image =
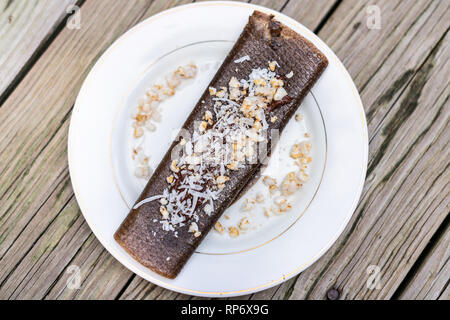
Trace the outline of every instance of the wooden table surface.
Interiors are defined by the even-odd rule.
[[[327,253],[303,273],[280,285],[239,299],[325,299],[337,292],[340,299],[450,299],[449,159],[450,115],[449,103],[450,55],[449,48],[450,0],[252,0],[251,2],[278,10],[307,26],[329,45],[344,63],[356,83],[366,111],[370,142],[367,178],[360,202],[345,231]],[[72,190],[67,163],[67,136],[72,108],[81,85],[95,62],[114,40],[137,23],[165,9],[190,2],[185,0],[0,0],[0,299],[195,299],[156,286],[133,274],[112,257],[97,240],[83,218]],[[80,285],[78,289],[70,284],[74,266],[80,270]],[[76,22],[72,5],[80,7],[80,28],[72,28]]]

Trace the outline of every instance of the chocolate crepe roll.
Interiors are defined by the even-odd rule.
[[[268,157],[275,138],[274,132],[281,132],[306,95],[328,64],[326,57],[311,43],[267,14],[255,11],[250,17],[242,33],[183,126],[183,134],[175,140],[150,179],[135,205],[114,235],[116,241],[132,256],[142,264],[159,274],[169,278],[175,278],[204,237]]]

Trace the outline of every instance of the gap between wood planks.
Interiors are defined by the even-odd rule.
[[[397,300],[405,290],[408,284],[412,279],[422,265],[426,262],[426,258],[432,251],[437,241],[447,232],[450,225],[450,215],[448,215],[444,221],[433,235],[427,245],[409,271],[405,277],[404,280],[393,294],[392,299]]]
[[[35,158],[34,156],[31,162],[27,167],[27,168],[31,167],[36,160],[49,143],[58,132],[60,132],[61,127],[64,123],[68,123],[69,119],[68,115],[70,114],[71,108],[74,106],[71,106],[61,120],[61,122],[56,128],[56,129],[51,135],[50,139],[45,143],[44,147],[39,149]],[[140,16],[138,15],[135,17],[138,19],[142,18],[142,15],[147,11],[151,4],[151,2],[147,2],[145,7],[144,5],[143,8],[144,8],[143,12]],[[62,209],[63,211],[65,207],[63,205]],[[38,241],[40,237],[38,237],[36,241]],[[44,198],[44,204],[46,203]],[[52,224],[51,220],[49,223]]]
[[[0,96],[0,108],[19,84],[23,80],[26,75],[32,68],[51,44],[54,40],[60,33],[66,25],[68,19],[73,13],[66,13],[64,17],[56,27],[38,47],[28,60],[22,67],[15,77],[5,89],[3,93]],[[74,6],[82,7],[86,0],[77,0]],[[8,4],[6,8],[10,5]]]
[[[431,56],[439,49],[448,33],[449,29],[441,36],[441,37],[438,41],[436,45],[435,45],[419,67],[414,71],[410,72],[408,71],[403,75],[410,78],[405,82],[403,78],[399,79],[394,83],[392,87],[395,88],[396,86],[396,82],[401,82],[404,87],[399,92],[398,96],[392,102],[390,107],[387,111],[384,116],[380,121],[378,126],[374,129],[373,133],[369,138],[369,145],[373,139],[379,132],[381,130],[382,124],[384,120],[390,112],[395,104],[400,98],[413,80],[419,71],[426,63]],[[391,93],[388,92],[379,99],[382,100],[386,96]]]

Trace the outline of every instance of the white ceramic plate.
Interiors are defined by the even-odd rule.
[[[347,71],[331,49],[309,30],[294,20],[280,13],[254,5],[231,2],[206,2],[177,7],[163,12],[148,19],[133,28],[117,40],[100,58],[86,79],[77,98],[70,125],[68,149],[70,173],[75,194],[86,221],[105,248],[126,267],[140,276],[160,286],[187,294],[206,296],[232,296],[251,293],[276,285],[294,276],[316,261],[333,244],[348,222],[356,206],[364,183],[368,151],[367,130],[364,112],[358,93]],[[304,117],[302,122],[291,121],[285,130],[277,147],[280,156],[276,161],[272,159],[265,174],[283,176],[292,166],[287,155],[292,144],[303,139],[305,131],[311,134],[313,162],[310,167],[310,180],[294,197],[292,210],[285,215],[268,218],[262,214],[262,207],[252,210],[250,219],[255,228],[235,239],[211,231],[175,280],[169,280],[156,274],[135,261],[113,240],[113,235],[146,183],[134,177],[130,152],[135,142],[132,138],[130,112],[147,87],[180,65],[193,61],[200,68],[196,79],[183,86],[174,96],[163,103],[163,120],[146,141],[152,167],[156,166],[169,146],[172,131],[181,126],[240,33],[254,9],[271,14],[316,45],[329,58],[329,66],[299,108]],[[237,222],[243,215],[238,201],[225,212],[231,219],[222,223],[230,225]],[[251,196],[263,188],[259,181],[246,194]]]

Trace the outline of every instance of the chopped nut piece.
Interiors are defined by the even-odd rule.
[[[269,188],[270,193],[273,194],[274,192],[278,190],[278,186],[276,185],[271,185]]]
[[[311,151],[312,145],[310,143],[306,142],[305,141],[304,146],[305,148],[307,153],[309,153]]]
[[[229,97],[232,101],[233,100],[237,101],[239,99],[241,91],[240,92],[239,88],[231,88],[230,91]]]
[[[139,109],[137,108],[132,110],[130,115],[132,119],[136,119],[137,116],[139,112]]]
[[[256,195],[255,200],[256,202],[260,203],[264,202],[265,199],[263,194],[260,192]]]
[[[216,96],[220,98],[223,98],[225,95],[227,91],[227,88],[225,87],[221,87],[221,90],[219,91],[217,91]]]
[[[275,78],[272,78],[270,82],[271,86],[276,88],[283,87],[284,85],[284,84],[283,80]]]
[[[294,159],[297,159],[302,157],[305,155],[301,152],[301,148],[299,144],[294,144],[291,149],[290,153],[290,157]]]
[[[287,79],[288,77],[288,79],[292,78],[293,74],[293,71],[290,71],[289,73],[285,75]]]
[[[247,212],[248,211],[252,210],[254,205],[254,203],[249,201],[248,198],[246,198],[242,206],[242,210]]]
[[[148,113],[152,112],[154,110],[151,103],[145,102],[147,103],[143,104],[142,109],[143,112]]]
[[[295,115],[295,120],[299,122],[299,120],[300,122],[303,118],[302,114],[298,113]]]
[[[296,173],[296,179],[301,182],[303,182],[303,183],[308,181],[309,179],[308,173],[307,175],[303,170],[301,170]]]
[[[195,233],[199,231],[198,228],[198,226],[196,222],[192,222],[189,227],[189,228],[188,232]]]
[[[161,121],[162,117],[159,111],[155,110],[154,110],[151,115],[151,119],[157,122]]]
[[[275,61],[271,61],[269,64],[269,67],[270,71],[274,72],[272,71],[274,71],[276,66],[276,62]]]
[[[212,119],[212,115],[211,110],[210,112],[209,110],[205,112],[204,119],[205,120],[207,121]]]
[[[217,90],[213,87],[209,87],[209,92],[211,96],[212,94],[212,96],[216,94]]]
[[[286,203],[283,203],[276,208],[272,208],[272,210],[275,214],[279,215],[290,210],[292,207],[289,203],[285,202]]]
[[[280,101],[281,100],[286,96],[287,96],[287,92],[283,87],[279,87],[276,92],[274,96],[274,100],[276,101]]]
[[[151,173],[151,171],[149,167],[147,166],[138,166],[140,167],[136,167],[135,172],[135,176],[139,178],[149,179],[148,178],[150,177]]]
[[[267,186],[276,185],[277,182],[276,181],[274,178],[268,176],[264,176],[263,179],[263,184],[265,184]]]
[[[163,94],[167,96],[173,96],[175,94],[175,90],[172,88],[164,88],[162,91]]]
[[[277,121],[278,117],[276,116],[272,116],[270,121],[273,123],[275,123]]]
[[[160,208],[160,212],[162,215],[163,219],[166,219],[164,220],[168,219],[169,215],[169,213],[166,208],[165,206],[161,206]]]
[[[236,77],[233,76],[230,80],[228,85],[230,86],[228,87],[235,88],[239,88],[240,86],[240,84]]]
[[[186,79],[195,77],[197,73],[197,66],[196,66],[192,63],[184,67],[179,67],[176,72],[178,74],[183,78],[187,78]]]
[[[299,144],[294,144],[290,152],[290,156],[294,159],[304,158],[310,151],[311,149],[311,144],[306,142],[303,142]]]
[[[206,130],[208,123],[206,121],[202,121],[199,126],[199,130],[201,133],[206,131]]]
[[[134,132],[134,136],[135,138],[139,138],[143,136],[144,132],[144,130],[140,127],[136,127],[138,128],[135,128]]]
[[[223,225],[218,221],[217,221],[214,227],[216,231],[220,233],[221,234],[223,233],[224,229]]]
[[[136,120],[137,122],[142,124],[146,122],[149,117],[148,115],[143,114],[139,114],[136,116]]]
[[[239,230],[236,228],[231,226],[231,227],[228,228],[229,233],[231,237],[235,238],[239,236]]]
[[[149,158],[143,154],[140,154],[139,157],[139,163],[144,166],[147,166],[148,164]]]
[[[264,86],[262,87],[266,86],[266,81],[263,79],[255,79],[254,82],[254,84],[260,86]]]
[[[216,178],[216,182],[219,184],[223,184],[228,181],[229,181],[229,177],[225,176],[219,176]]]
[[[308,158],[301,158],[300,161],[302,164],[307,164],[311,162],[312,160],[312,158],[310,157],[306,157]]]
[[[169,88],[174,89],[180,85],[181,81],[179,77],[177,77],[177,73],[176,72],[166,78],[166,82]]]
[[[284,179],[281,184],[281,190],[283,195],[288,196],[286,195],[291,195],[302,186],[301,182],[297,180],[296,173],[294,172],[289,172]]]
[[[235,161],[231,162],[233,163],[227,164],[227,168],[231,170],[236,170],[238,169],[237,162]]]
[[[177,172],[176,173],[180,171],[180,168],[177,166],[178,160],[173,160],[170,166],[170,168],[173,172]]]
[[[156,129],[156,125],[150,121],[147,121],[145,125],[145,128],[150,131],[155,131]]]
[[[194,233],[194,237],[198,237],[202,234],[200,233],[202,232],[198,231]]]
[[[239,228],[242,230],[247,230],[249,227],[250,223],[247,217],[243,217],[245,218],[242,218],[239,224]]]
[[[281,205],[287,202],[287,199],[285,197],[279,196],[280,197],[276,197],[274,200],[274,203],[278,205]]]

